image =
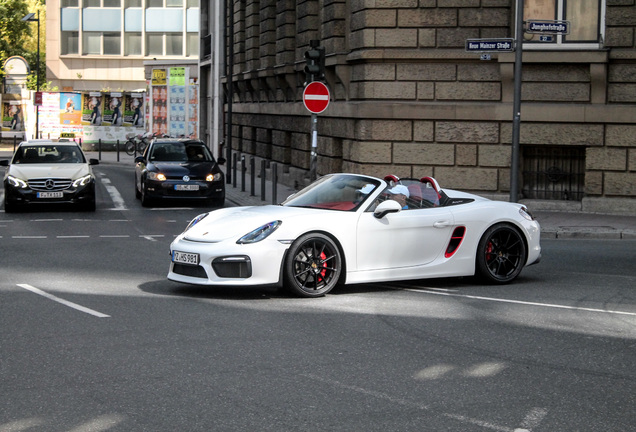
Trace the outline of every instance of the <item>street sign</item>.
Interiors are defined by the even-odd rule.
[[[328,87],[323,83],[315,80],[306,86],[303,93],[303,101],[306,108],[311,112],[315,114],[323,112],[329,106],[330,95]]]
[[[465,50],[468,52],[510,52],[514,51],[514,44],[512,38],[495,38],[493,39],[467,39],[466,41]]]
[[[525,32],[532,34],[569,34],[570,25],[570,21],[556,20],[526,20],[526,28]]]

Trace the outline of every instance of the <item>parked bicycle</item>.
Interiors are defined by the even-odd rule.
[[[125,144],[125,150],[128,155],[133,155],[136,153],[143,153],[143,152],[149,144],[153,134],[149,132],[141,134],[130,134],[126,136],[127,140]]]

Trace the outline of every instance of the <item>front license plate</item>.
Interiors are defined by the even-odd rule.
[[[194,265],[199,265],[199,254],[176,251],[173,251],[172,260],[173,262]]]
[[[38,192],[37,194],[37,198],[62,198],[63,196],[63,192]]]
[[[199,189],[199,185],[195,185],[175,185],[175,190],[182,191],[198,191]]]

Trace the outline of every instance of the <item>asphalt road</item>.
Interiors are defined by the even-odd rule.
[[[636,265],[636,242],[629,240],[545,240],[542,263],[526,269],[515,284],[501,287],[480,285],[470,278],[433,280],[342,287],[319,299],[295,299],[269,288],[226,289],[188,286],[167,281],[168,245],[192,217],[206,209],[189,206],[144,209],[134,197],[132,166],[103,163],[95,168],[99,178],[97,212],[88,214],[54,208],[0,216],[0,432],[17,431],[434,431],[636,431]]]

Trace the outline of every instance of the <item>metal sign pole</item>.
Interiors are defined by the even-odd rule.
[[[523,23],[523,0],[517,0],[516,41],[514,75],[514,88],[512,142],[511,167],[510,188],[510,202],[518,202],[519,181],[520,143],[521,103],[522,65]]]
[[[312,112],[311,117],[311,148],[310,171],[310,178],[312,182],[316,180],[317,176],[317,123],[318,115]]]

